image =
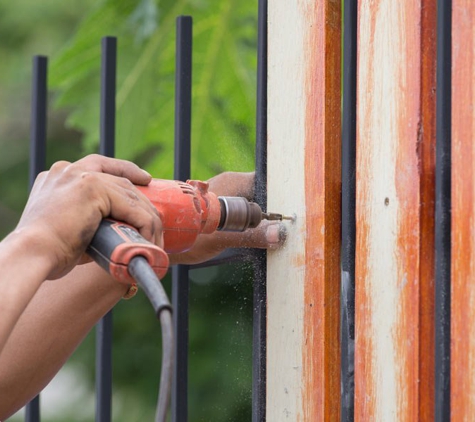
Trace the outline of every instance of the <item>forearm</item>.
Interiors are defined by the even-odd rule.
[[[20,316],[47,276],[51,268],[48,258],[42,251],[42,247],[35,238],[34,234],[23,231],[15,231],[5,238],[0,244],[0,307],[1,311],[0,326],[0,356],[11,333]]]
[[[44,282],[16,325],[0,357],[0,420],[13,412],[47,385],[82,340],[98,320],[119,301],[128,288],[116,282],[94,263],[77,267],[63,279]]]

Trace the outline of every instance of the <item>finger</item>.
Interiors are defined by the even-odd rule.
[[[53,164],[50,169],[49,172],[51,175],[55,175],[64,171],[67,167],[71,165],[71,163],[67,161],[61,160],[63,161],[58,161]]]
[[[263,221],[256,229],[249,229],[243,232],[217,232],[213,235],[213,239],[209,238],[209,242],[213,242],[218,247],[223,249],[228,248],[250,248],[273,249],[277,249],[283,245],[285,241],[287,232],[284,224],[275,222]]]
[[[109,178],[109,183],[115,183],[121,186],[125,191],[131,200],[138,201],[138,205],[143,207],[147,211],[159,216],[158,211],[146,195],[135,187],[132,182],[125,178],[121,178],[114,176],[106,175],[102,176]]]
[[[164,239],[163,226],[161,221],[160,219],[159,228],[155,234],[155,244],[161,248],[164,249]]]
[[[216,232],[211,235],[200,235],[197,241],[191,250],[184,253],[174,254],[169,254],[171,264],[194,264],[206,261],[217,255],[225,249],[230,248],[250,248],[275,249],[280,248],[285,242],[287,232],[285,227],[282,223],[270,222],[264,222],[257,228],[240,233],[224,232]]]
[[[148,204],[141,200],[135,192],[122,188],[115,187],[115,189],[111,189],[109,193],[110,201],[110,217],[116,220],[121,221],[130,225],[137,229],[143,237],[149,241],[154,242],[156,233],[161,230],[161,222],[157,214],[153,212]]]
[[[219,196],[240,196],[251,200],[254,196],[254,183],[255,177],[254,172],[247,173],[229,172],[224,172],[208,180],[209,186],[209,190]]]
[[[141,200],[143,203],[150,211],[158,216],[159,216],[158,210],[157,209],[146,195],[141,191],[134,187],[134,190],[137,195]]]
[[[137,190],[130,180],[124,178],[92,171],[87,171],[82,173],[81,179],[85,188],[89,189],[89,197],[95,196],[97,203],[97,208],[103,218],[109,217],[119,221],[122,221],[133,226],[149,241],[155,241],[155,233],[156,227],[161,228],[158,214],[147,198]],[[89,178],[89,182],[84,180]]]
[[[84,167],[84,170],[89,171],[95,171],[129,179],[133,184],[142,185],[146,185],[150,182],[152,178],[150,174],[133,163],[125,160],[115,159],[93,154],[81,159],[72,165],[80,167],[78,166]]]

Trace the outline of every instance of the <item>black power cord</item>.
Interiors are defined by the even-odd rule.
[[[166,422],[171,396],[171,390],[174,359],[174,346],[172,314],[172,307],[165,291],[160,281],[149,264],[146,258],[139,256],[135,256],[130,262],[128,266],[128,270],[130,274],[144,291],[151,303],[157,317],[160,321],[162,333],[162,362],[158,400],[155,418],[155,422]]]

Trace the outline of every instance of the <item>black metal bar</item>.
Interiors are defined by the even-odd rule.
[[[117,38],[113,37],[104,37],[102,40],[101,86],[100,121],[100,154],[110,157],[114,157],[115,153],[115,120],[116,74],[117,52]]]
[[[29,178],[29,187],[31,189],[38,174],[45,170],[46,162],[46,142],[47,98],[47,58],[43,56],[34,56],[33,61],[32,88],[31,123],[30,134],[30,155]]]
[[[264,422],[266,418],[266,297],[266,281],[267,277],[266,266],[266,252],[262,250],[256,250],[257,259],[254,265],[253,308],[253,342],[252,417],[252,422]],[[259,0],[258,7],[258,39],[257,62],[257,93],[256,116],[256,154],[255,187],[255,200],[265,211],[267,207],[267,13],[268,9],[267,0]]]
[[[437,7],[437,87],[436,110],[436,171],[435,246],[435,421],[450,421],[450,312],[451,298],[450,290],[451,264],[451,25],[452,7],[451,0],[438,0]]]
[[[176,85],[175,92],[175,158],[174,179],[185,181],[190,178],[191,142],[191,100],[192,78],[192,18],[188,16],[179,16],[176,21],[176,66],[175,81]],[[175,350],[176,355],[173,379],[172,400],[172,422],[186,422],[188,418],[188,338],[189,298],[189,270],[188,266],[179,265],[172,268],[172,301],[174,312]]]
[[[116,81],[117,41],[116,37],[103,37],[102,44],[101,82],[100,127],[100,154],[113,158],[115,151],[115,103]],[[111,422],[112,392],[112,329],[113,323],[111,310],[98,323],[96,329],[96,422]]]
[[[46,169],[46,139],[47,117],[47,58],[43,56],[34,56],[33,61],[32,88],[31,123],[30,146],[29,186],[31,190],[38,174]],[[25,422],[40,422],[40,400],[38,394],[31,402],[27,404],[25,411]]]
[[[342,386],[341,409],[341,421],[350,422],[354,420],[354,362],[355,320],[355,263],[356,229],[356,87],[357,43],[357,0],[345,0],[344,5],[343,92],[342,127],[342,231],[341,316],[341,378]]]

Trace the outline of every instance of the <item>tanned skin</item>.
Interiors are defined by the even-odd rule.
[[[126,293],[128,286],[118,283],[84,254],[102,218],[110,217],[136,227],[146,239],[162,246],[161,222],[155,209],[144,195],[137,190],[134,185],[147,185],[152,177],[131,162],[92,155],[74,163],[59,162],[38,176],[17,228],[0,243],[0,421],[13,414],[46,386],[92,328]],[[256,229],[240,233],[218,233],[200,236],[192,250],[182,254],[170,255],[171,264],[189,264],[206,261],[229,247],[242,247],[277,248],[284,242],[280,224],[264,222]],[[254,173],[224,173],[209,180],[210,190],[219,195],[253,197]]]

